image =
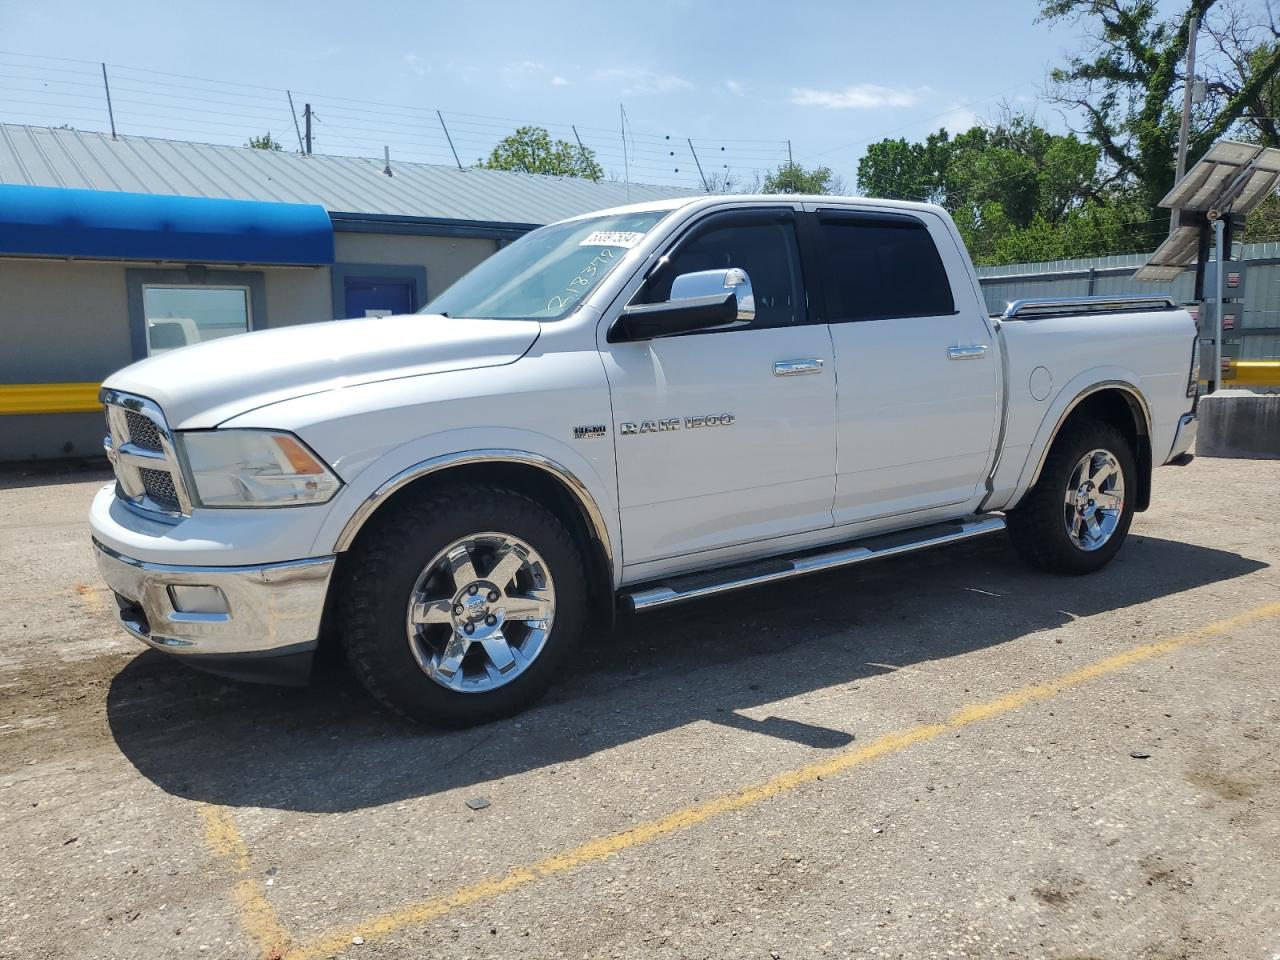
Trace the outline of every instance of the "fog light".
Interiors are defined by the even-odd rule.
[[[169,585],[168,590],[171,601],[175,611],[182,613],[221,614],[229,613],[228,605],[223,591],[218,587],[210,585]]]

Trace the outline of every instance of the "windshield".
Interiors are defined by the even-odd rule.
[[[586,218],[552,225],[535,230],[491,256],[419,311],[456,317],[553,320],[566,316],[669,211],[653,211]]]

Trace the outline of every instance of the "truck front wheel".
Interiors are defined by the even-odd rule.
[[[545,507],[511,490],[469,487],[442,490],[392,508],[344,559],[345,579],[339,583],[336,610],[340,635],[353,670],[372,695],[394,711],[417,721],[443,726],[466,726],[507,716],[527,706],[548,688],[581,632],[587,607],[582,558],[567,528]]]
[[[1054,442],[1037,483],[1007,516],[1008,532],[1017,550],[1030,563],[1049,572],[1076,574],[1090,573],[1104,567],[1120,549],[1129,529],[1134,510],[1136,463],[1134,454],[1125,436],[1111,424],[1091,419],[1081,419],[1067,424]]]

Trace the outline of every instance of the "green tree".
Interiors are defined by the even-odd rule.
[[[1052,134],[1029,117],[1011,113],[991,126],[976,126],[953,137],[941,129],[920,143],[891,138],[869,146],[858,167],[858,188],[865,195],[935,202],[949,209],[976,261],[989,262],[1023,254],[1008,237],[1035,228],[1027,243],[1044,247],[1043,235],[1070,220],[1074,226],[1084,206],[1110,203],[1113,198],[1103,195],[1099,148],[1072,135]],[[1081,249],[1097,245],[1097,230],[1072,229],[1064,242]]]
[[[858,189],[863,195],[881,198],[926,201],[947,205],[947,166],[954,149],[947,131],[941,130],[929,135],[923,143],[912,143],[903,138],[887,139],[870,145],[858,165],[857,174]]]
[[[1245,135],[1275,145],[1276,131],[1273,120],[1280,53],[1275,26],[1234,0],[1185,0],[1174,18],[1161,18],[1156,0],[1042,0],[1041,19],[1050,22],[1070,20],[1085,24],[1091,38],[1088,50],[1052,72],[1050,97],[1083,120],[1082,132],[1100,148],[1114,180],[1134,189],[1149,218],[1168,217],[1157,204],[1173,183],[1189,18],[1198,14],[1210,42],[1198,48],[1197,70],[1206,78],[1207,99],[1195,110],[1187,157],[1193,163],[1212,143],[1226,135]]]
[[[269,131],[262,136],[251,136],[246,146],[250,148],[273,151],[280,151],[284,148],[279,141],[275,140]]]
[[[603,177],[603,170],[592,150],[563,140],[553,140],[546,129],[534,126],[522,126],[495,146],[487,159],[476,164],[481,168],[583,178],[599,182]]]
[[[800,164],[789,162],[768,173],[763,180],[762,192],[768,194],[841,194],[845,188],[843,180],[834,174],[828,167],[822,166],[807,170]]]

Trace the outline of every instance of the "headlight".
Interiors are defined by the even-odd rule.
[[[203,507],[264,507],[327,502],[337,491],[342,483],[301,440],[289,433],[260,430],[218,430],[179,432],[178,438],[188,472],[194,504]]]

